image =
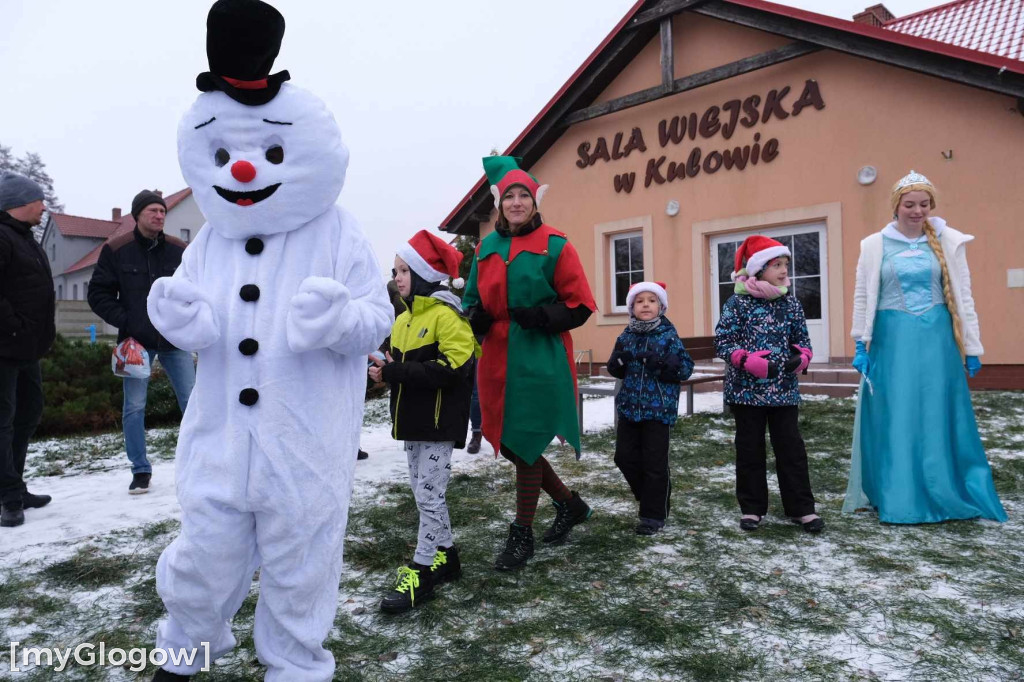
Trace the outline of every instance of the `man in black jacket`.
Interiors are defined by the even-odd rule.
[[[129,337],[133,338],[144,347],[151,363],[158,357],[172,384],[180,407],[183,413],[196,378],[192,354],[176,348],[160,335],[151,323],[147,310],[147,297],[156,278],[172,275],[180,263],[185,243],[163,233],[166,205],[160,194],[144,189],[133,200],[131,213],[137,224],[132,233],[113,238],[103,246],[88,289],[88,301],[93,311],[109,324],[118,328],[118,343]],[[149,379],[124,378],[123,428],[127,455],[132,465],[133,479],[129,487],[130,495],[148,492],[152,467],[146,456],[144,420]]]
[[[11,174],[0,179],[0,503],[0,527],[13,527],[24,523],[24,509],[44,506],[52,498],[28,493],[23,478],[28,442],[40,421],[43,408],[43,395],[39,359],[50,349],[55,337],[55,299],[52,275],[47,258],[32,234],[32,227],[39,224],[44,210],[42,189],[37,183],[23,176]]]

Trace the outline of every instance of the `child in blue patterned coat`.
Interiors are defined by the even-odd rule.
[[[790,253],[787,247],[775,240],[756,234],[745,240],[736,253],[735,292],[724,305],[716,331],[716,354],[727,363],[725,377],[725,401],[730,407],[736,422],[736,490],[741,512],[740,527],[744,530],[756,530],[768,507],[765,431],[767,425],[775,455],[777,472],[784,513],[808,532],[821,532],[825,522],[815,514],[815,501],[811,490],[805,446],[798,428],[799,391],[797,374],[805,370],[813,355],[803,309],[797,298],[789,292],[788,268]]]
[[[615,400],[618,419],[615,461],[639,503],[639,522],[634,531],[640,535],[652,535],[664,526],[670,506],[671,485],[668,454],[670,429],[677,419],[680,383],[692,374],[693,363],[670,321],[664,316],[668,303],[665,285],[659,282],[640,282],[633,285],[626,295],[631,322],[618,338],[607,364],[609,373],[623,382]]]

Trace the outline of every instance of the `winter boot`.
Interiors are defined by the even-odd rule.
[[[479,431],[473,431],[469,442],[466,449],[469,454],[476,454],[481,450],[482,433]]]
[[[151,477],[151,473],[137,473],[133,475],[133,479],[128,490],[129,494],[134,495],[144,494],[149,492],[149,486]]]
[[[156,673],[151,682],[189,682],[192,678],[189,676],[172,673],[160,668]]]
[[[409,610],[434,597],[433,580],[430,566],[422,565],[414,562],[409,565],[399,568],[395,587],[385,595],[380,605],[382,611],[390,613],[401,613]]]
[[[509,533],[504,550],[496,557],[495,568],[502,571],[508,571],[523,566],[534,554],[534,541],[532,527],[511,523]]]
[[[460,578],[462,573],[461,564],[457,547],[453,545],[449,548],[438,548],[431,567],[432,581],[434,585],[439,585],[446,582],[454,581]]]
[[[553,502],[556,509],[556,516],[552,526],[545,533],[541,539],[546,543],[560,543],[565,540],[572,527],[587,520],[592,514],[591,508],[582,500],[577,492],[573,491],[570,499],[563,502]]]
[[[37,495],[26,492],[22,495],[23,504],[23,508],[27,509],[32,508],[40,508],[45,506],[53,499],[48,495]]]
[[[644,517],[640,517],[639,522],[635,528],[635,534],[642,536],[650,536],[655,534],[661,530],[665,524],[664,520],[653,519]]]
[[[19,501],[10,502],[4,503],[0,515],[0,527],[15,527],[24,524],[24,515],[22,503]]]

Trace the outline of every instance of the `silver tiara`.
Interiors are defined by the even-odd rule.
[[[921,184],[926,184],[930,186],[933,186],[927,177],[913,170],[911,170],[909,174],[902,178],[895,186],[894,190],[899,190],[910,185]]]

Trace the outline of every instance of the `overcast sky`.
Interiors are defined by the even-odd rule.
[[[289,69],[293,81],[322,97],[335,114],[352,155],[341,202],[360,219],[385,267],[391,261],[396,243],[422,228],[435,228],[482,174],[479,158],[494,148],[504,150],[631,7],[634,0],[520,0],[514,3],[479,0],[344,2],[321,0],[277,0],[272,3],[284,14],[288,26],[274,71]],[[176,122],[196,97],[195,76],[206,69],[205,20],[210,0],[145,1],[131,0],[0,0],[0,141],[19,156],[30,150],[41,155],[68,213],[107,219],[114,205],[128,209],[132,196],[141,188],[159,188],[167,194],[185,187],[176,159]],[[848,19],[874,0],[789,0],[785,4]],[[940,4],[942,0],[886,0],[887,9],[900,16]]]

